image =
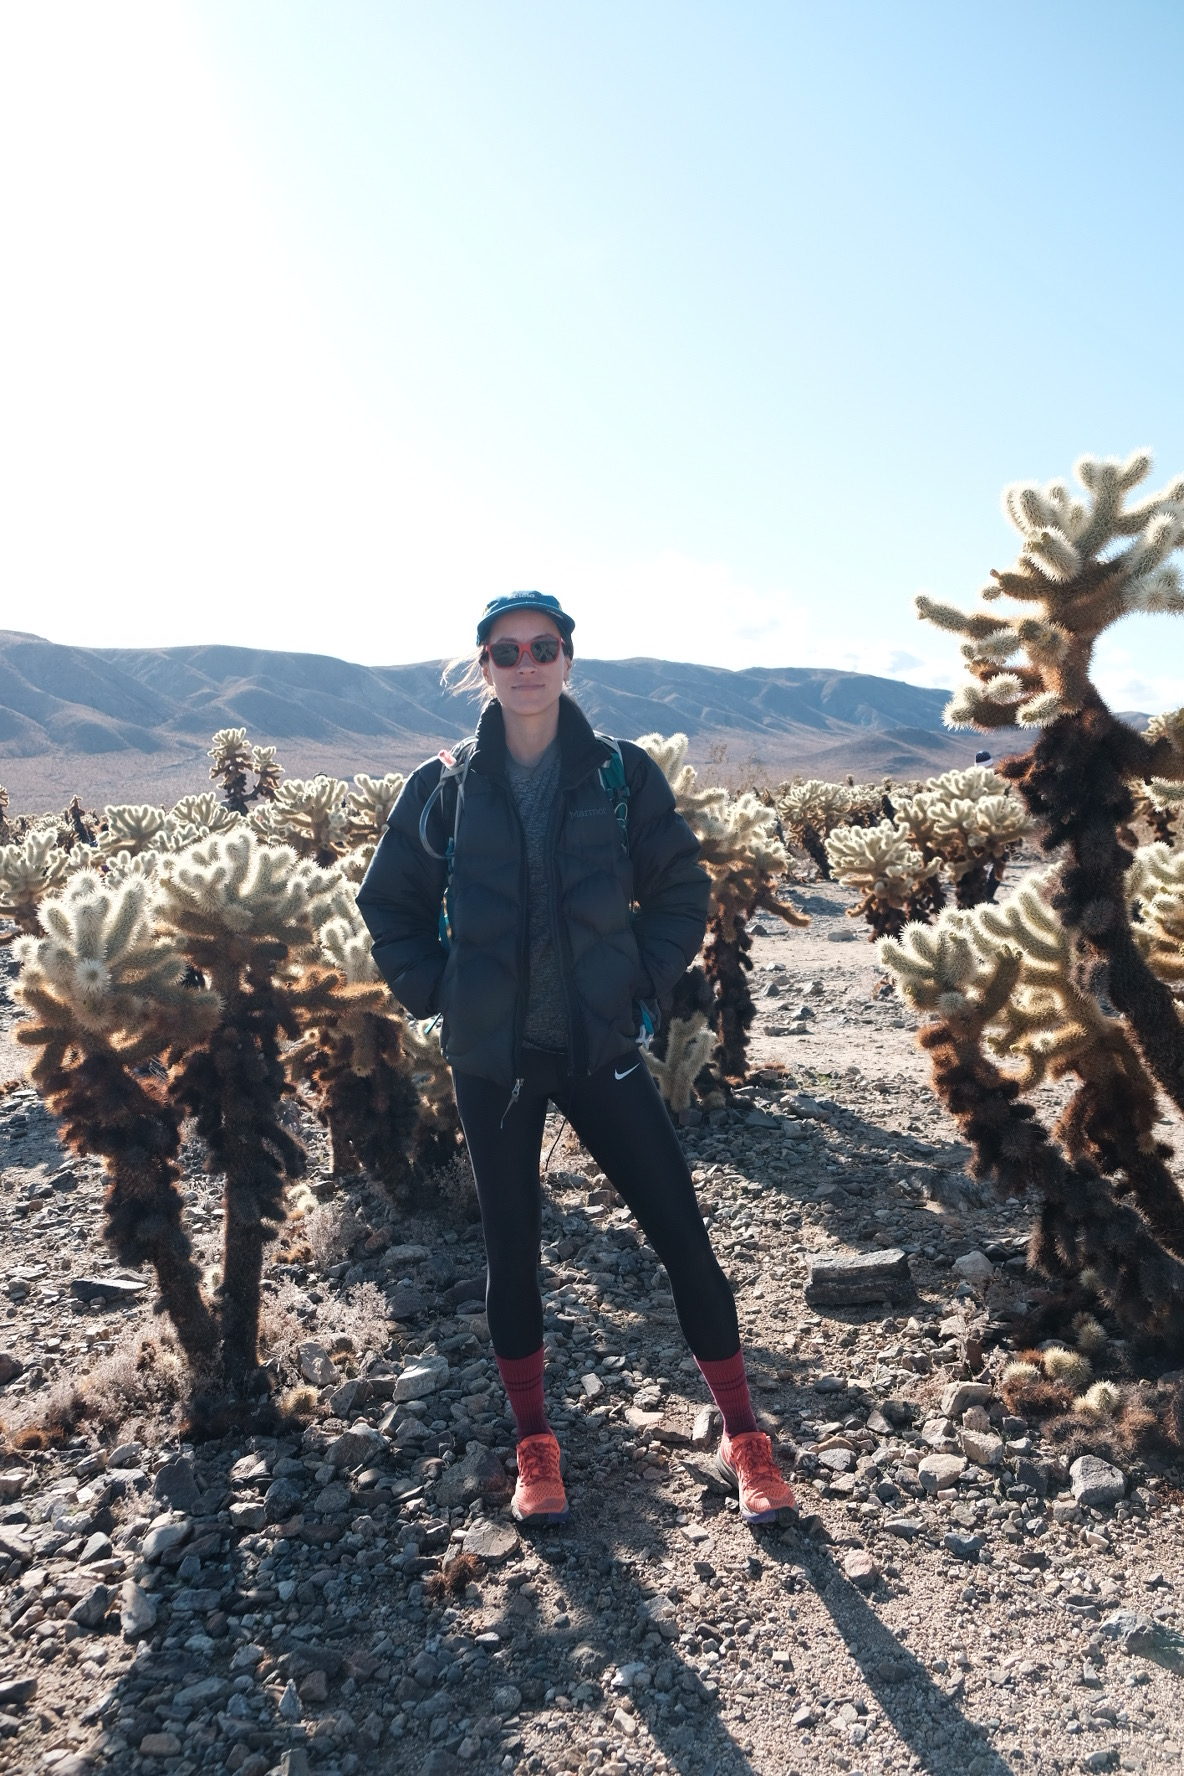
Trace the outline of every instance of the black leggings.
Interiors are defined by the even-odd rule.
[[[699,1210],[690,1173],[663,1101],[643,1059],[627,1055],[582,1079],[566,1074],[561,1056],[526,1050],[522,1091],[511,1106],[509,1088],[472,1075],[454,1074],[456,1098],[476,1182],[488,1264],[487,1309],[492,1344],[497,1356],[516,1360],[537,1351],[543,1342],[543,1313],[538,1278],[541,1219],[540,1157],[548,1098],[553,1101],[629,1207],[668,1273],[680,1325],[694,1355],[708,1361],[730,1359],[739,1348],[738,1320],[731,1288],[713,1253]]]

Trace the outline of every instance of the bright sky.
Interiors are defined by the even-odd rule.
[[[954,6],[943,0],[602,0],[584,7],[534,0],[0,0],[0,463],[6,511],[0,529],[1,624],[84,645],[244,642],[392,664],[462,652],[486,598],[523,585],[557,592],[577,618],[576,651],[602,658],[645,654],[727,665],[827,665],[944,684],[957,678],[957,643],[914,619],[916,591],[963,603],[1016,551],[998,501],[1005,481],[1066,475],[1079,454],[1154,449],[1157,485],[1184,468],[1179,365],[1182,9],[1170,0]],[[1134,618],[1107,644],[1099,680],[1120,709],[1184,704],[1181,619]]]

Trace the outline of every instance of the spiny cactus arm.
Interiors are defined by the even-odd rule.
[[[999,726],[1006,718],[1024,725],[1044,725],[1082,708],[1094,695],[1088,672],[1094,642],[1103,629],[1134,610],[1184,610],[1177,574],[1169,559],[1184,540],[1184,508],[1173,496],[1179,481],[1164,494],[1123,512],[1124,495],[1146,474],[1149,458],[1139,452],[1126,463],[1085,459],[1076,467],[1088,499],[1073,503],[1059,483],[1045,489],[1018,483],[1005,491],[1005,510],[1023,538],[1016,568],[992,575],[998,592],[1042,608],[1040,614],[1008,621],[988,611],[967,616],[928,600],[919,601],[918,613],[942,626],[967,632],[978,645],[964,648],[974,679],[956,695],[946,714],[952,725]],[[1000,630],[1009,627],[1028,654],[1029,667],[1013,674],[999,670],[1008,653]],[[1114,553],[1116,539],[1130,534],[1130,546]]]
[[[676,1115],[690,1108],[694,1095],[694,1081],[711,1058],[716,1039],[704,1013],[697,1012],[687,1019],[673,1019],[670,1025],[665,1057],[660,1058],[648,1050],[643,1051],[646,1062],[658,1085],[660,1093],[672,1112]]]
[[[1141,952],[1131,925],[1125,877],[1132,856],[1117,836],[1134,814],[1130,783],[1141,779],[1146,743],[1095,699],[1072,723],[1059,723],[1043,735],[1030,755],[1005,763],[1002,773],[1016,783],[1033,817],[1043,826],[1045,850],[1066,849],[1055,909],[1086,947],[1107,964],[1109,993],[1117,1010],[1125,1016],[1142,1056],[1164,1092],[1184,1110],[1184,1026],[1170,988],[1156,977]]]
[[[918,1038],[933,1062],[935,1087],[972,1146],[974,1175],[992,1180],[1002,1196],[1023,1195],[1031,1188],[1044,1197],[1041,1219],[1029,1254],[1033,1265],[1051,1275],[1075,1275],[1088,1265],[1096,1272],[1102,1296],[1125,1323],[1161,1334],[1176,1343],[1184,1336],[1184,1264],[1161,1247],[1133,1207],[1114,1200],[1093,1164],[1083,1159],[1071,1164],[1052,1144],[1029,1105],[1019,1100],[1017,1084],[1008,1080],[979,1052],[974,1027],[937,1020],[924,1027]]]
[[[193,828],[200,835],[234,830],[243,817],[218,802],[212,792],[206,791],[181,797],[171,811],[171,816],[176,825]]]
[[[147,805],[114,805],[105,807],[97,842],[98,851],[104,858],[125,851],[135,854],[154,847],[158,835],[167,827],[169,818],[163,808]]]

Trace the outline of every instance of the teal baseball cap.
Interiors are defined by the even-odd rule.
[[[552,595],[530,590],[524,590],[494,598],[485,607],[477,625],[477,644],[484,647],[495,620],[505,613],[528,610],[535,610],[545,614],[552,619],[566,643],[570,644],[575,621],[564,612],[558,600]]]

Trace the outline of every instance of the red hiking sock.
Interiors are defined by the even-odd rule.
[[[519,1359],[509,1359],[494,1355],[506,1391],[514,1418],[519,1439],[548,1432],[550,1428],[545,1412],[544,1395],[544,1350],[541,1345],[536,1352]]]
[[[751,1402],[742,1350],[738,1350],[733,1357],[721,1360],[695,1359],[723,1417],[725,1433],[730,1437],[758,1429]]]

